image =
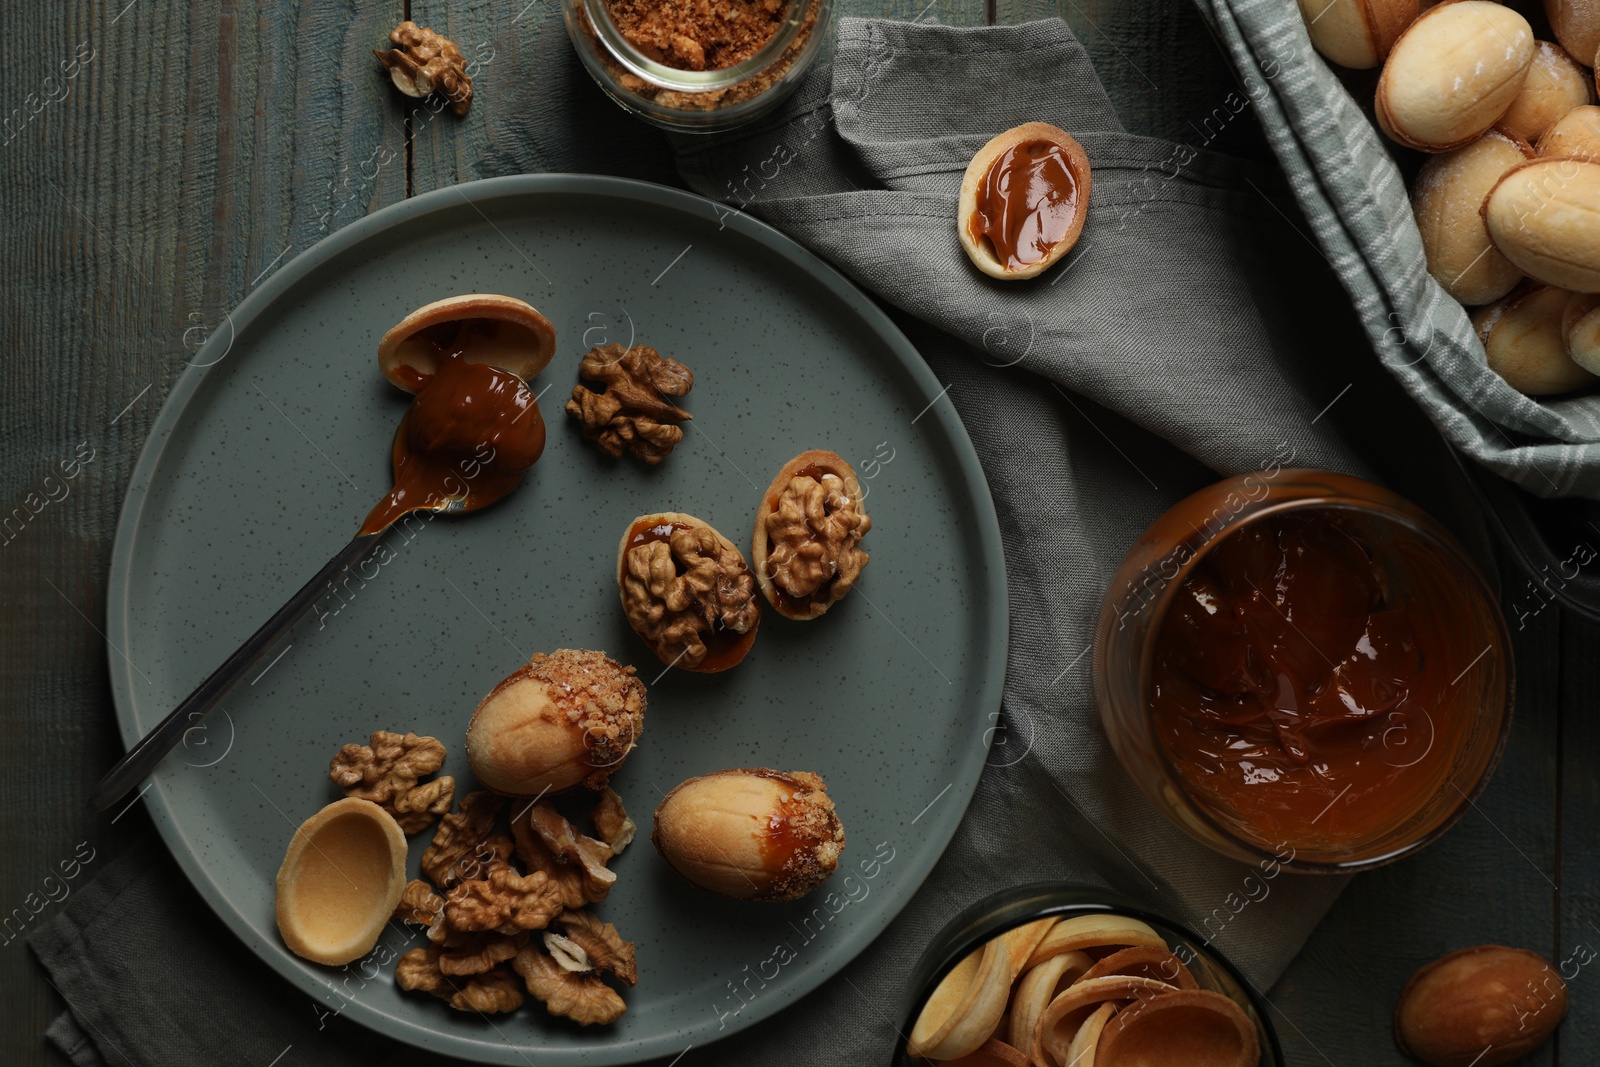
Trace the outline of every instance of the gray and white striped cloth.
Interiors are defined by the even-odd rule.
[[[1198,0],[1244,85],[1318,241],[1351,296],[1380,359],[1456,448],[1536,495],[1600,498],[1600,394],[1543,401],[1521,396],[1491,371],[1464,309],[1429,276],[1402,179],[1381,134],[1311,44],[1294,0]]]

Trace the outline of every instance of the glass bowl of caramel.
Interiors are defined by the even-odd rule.
[[[716,132],[731,129],[768,113],[791,93],[828,42],[833,0],[596,0],[563,0],[566,28],[582,64],[604,91],[625,109],[662,128],[686,132]]]
[[[906,1001],[897,1016],[897,1043],[891,1062],[898,1067],[946,1063],[968,1067],[1070,1067],[1074,1064],[1204,1064],[1222,1067],[1279,1067],[1284,1057],[1265,1005],[1252,984],[1206,940],[1126,897],[1095,887],[1039,882],[1004,889],[960,912],[934,937],[909,978]]]
[[[1330,472],[1274,468],[1218,482],[1179,503],[1153,523],[1130,549],[1109,586],[1098,620],[1094,662],[1095,689],[1102,722],[1123,765],[1151,802],[1181,829],[1220,852],[1251,863],[1270,858],[1298,872],[1349,872],[1390,862],[1428,843],[1452,826],[1486,784],[1503,748],[1512,706],[1513,680],[1509,632],[1489,586],[1457,539],[1421,509],[1376,484]]]

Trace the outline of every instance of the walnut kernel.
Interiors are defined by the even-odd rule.
[[[477,791],[462,798],[459,812],[443,816],[428,848],[424,852],[421,859],[422,872],[439,888],[447,889],[477,872],[484,861],[478,854],[491,838],[495,819],[504,803],[502,798],[488,791]]]
[[[578,384],[564,410],[580,421],[583,435],[608,455],[618,459],[626,450],[649,465],[659,464],[684,437],[679,423],[692,419],[692,415],[665,398],[687,395],[695,382],[691,370],[679,361],[661,356],[655,349],[644,345],[623,346],[613,343],[591,349],[580,362],[579,378],[601,384],[600,392]]]
[[[437,91],[451,100],[451,110],[458,115],[465,115],[472,101],[472,79],[467,73],[464,57],[454,42],[428,28],[422,28],[408,20],[400,23],[388,36],[396,48],[386,51],[373,50],[373,54],[388,73],[396,88],[410,98],[424,98]]]
[[[861,487],[852,467],[835,452],[813,449],[794,458],[781,469],[763,496],[754,534],[752,559],[758,584],[773,608],[790,619],[809,620],[819,616],[850,592],[869,559],[860,542],[873,525],[861,501]]]
[[[624,1013],[626,1006],[620,995],[592,972],[577,973],[567,970],[551,956],[531,943],[521,950],[511,964],[523,979],[528,993],[545,1004],[551,1014],[566,1017],[583,1025],[602,1025],[612,1023]]]
[[[417,780],[440,770],[447,754],[445,746],[435,738],[387,731],[371,733],[369,745],[346,744],[330,763],[329,778],[350,796],[376,803],[393,816],[407,835],[418,833],[432,823],[436,817],[448,811],[454,798],[455,779],[447,775],[421,785]]]

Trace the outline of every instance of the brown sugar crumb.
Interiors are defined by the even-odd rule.
[[[784,833],[793,849],[773,883],[772,899],[785,900],[802,896],[819,886],[835,871],[846,836],[831,799],[827,796],[820,778],[807,772],[792,772],[784,776],[799,787],[782,806],[782,820],[785,824]]]
[[[625,39],[649,58],[676,69],[695,71],[724,69],[751,58],[772,38],[785,18],[786,0],[609,0],[607,7],[613,21]]]
[[[582,728],[591,763],[606,769],[621,762],[642,732],[646,698],[645,685],[635,677],[634,667],[619,665],[599,651],[562,649],[550,654],[537,653],[532,655],[528,675],[547,684],[557,707]]]

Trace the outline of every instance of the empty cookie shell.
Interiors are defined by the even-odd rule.
[[[284,942],[296,954],[315,963],[338,966],[359,959],[372,949],[399,902],[405,883],[406,838],[393,817],[371,801],[347,797],[326,806],[302,823],[291,840],[276,879],[276,920]]]
[[[1018,280],[1037,276],[1064,256],[1079,240],[1086,218],[1091,187],[1090,164],[1082,146],[1066,132],[1046,123],[1028,122],[995,136],[975,154],[962,179],[957,212],[957,231],[962,247],[978,269],[1000,280]]]
[[[1101,1067],[1134,1067],[1152,1063],[1190,1064],[1199,1067],[1256,1067],[1261,1058],[1255,1026],[1236,1003],[1220,993],[1202,990],[1183,990],[1136,1001],[1107,1020],[1094,1047],[1093,1062]]]

